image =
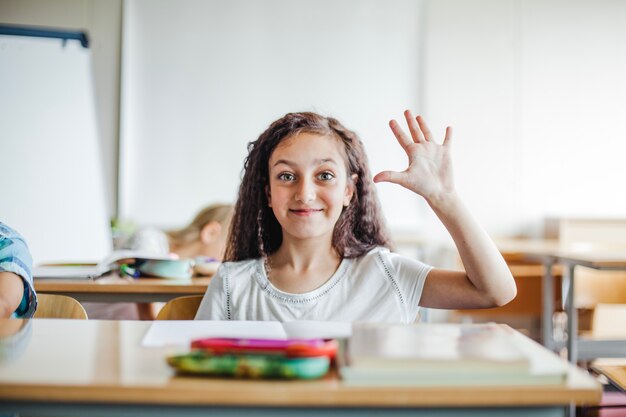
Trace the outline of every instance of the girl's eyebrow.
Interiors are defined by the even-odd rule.
[[[336,165],[338,165],[336,161],[332,158],[324,158],[322,159],[317,159],[313,161],[313,165],[318,166],[316,165],[321,165],[326,163],[330,163]],[[278,165],[280,164],[284,164],[289,166],[296,167],[299,165],[295,162],[283,159],[281,159],[276,161],[273,165],[273,167]]]

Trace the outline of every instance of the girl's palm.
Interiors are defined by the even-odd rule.
[[[413,117],[408,109],[404,114],[409,128],[410,138],[406,134],[395,120],[390,121],[390,126],[396,138],[407,154],[409,161],[409,166],[403,172],[383,171],[374,177],[374,182],[390,182],[398,184],[417,193],[428,200],[435,199],[454,190],[450,152],[451,136],[451,127],[446,128],[446,134],[442,144],[436,143],[422,116]]]

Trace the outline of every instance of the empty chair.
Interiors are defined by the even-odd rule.
[[[75,319],[87,319],[88,317],[86,312],[82,305],[75,299],[68,296],[52,294],[37,294],[38,302],[37,309],[34,315],[34,318],[52,318]]]
[[[566,218],[560,220],[559,229],[559,245],[563,250],[583,253],[609,253],[626,252],[626,218],[601,218],[597,219],[583,218]],[[588,310],[592,312],[598,304],[626,304],[626,271],[603,271],[582,267],[576,267],[575,273],[574,302],[576,308]],[[585,329],[581,322],[579,328],[583,330],[593,330]]]
[[[166,303],[157,315],[156,320],[193,320],[200,305],[203,295],[195,295],[193,296],[184,296],[173,299]]]
[[[591,335],[596,338],[615,339],[626,338],[626,304],[601,304],[596,304],[593,316],[593,322]]]

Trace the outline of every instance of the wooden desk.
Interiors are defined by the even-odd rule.
[[[464,314],[469,314],[477,316],[516,315],[530,315],[537,318],[541,317],[542,311],[542,306],[541,295],[542,291],[541,282],[542,278],[545,273],[544,266],[540,264],[536,265],[527,264],[529,265],[508,265],[517,286],[517,297],[512,301],[504,306],[484,309],[476,309],[458,310]],[[556,266],[552,276],[561,277],[561,269]],[[555,301],[560,302],[558,296]]]
[[[529,263],[528,253],[552,253],[559,250],[559,243],[557,239],[504,239],[500,238],[494,240],[497,247],[509,265],[523,263],[521,264]]]
[[[626,364],[615,364],[613,365],[605,364],[591,366],[595,371],[606,376],[611,382],[614,385],[626,393]]]
[[[318,381],[252,381],[176,376],[166,364],[164,356],[178,350],[157,348],[142,348],[139,343],[151,322],[126,321],[36,320],[0,320],[0,335],[4,334],[4,343],[20,351],[0,357],[5,361],[0,366],[0,413],[16,413],[42,416],[59,415],[121,416],[144,415],[201,416],[214,412],[218,415],[240,415],[265,409],[267,415],[287,416],[324,414],[359,415],[426,415],[447,416],[457,415],[490,416],[505,415],[562,416],[569,404],[590,405],[600,403],[601,386],[585,372],[571,365],[566,383],[562,385],[534,386],[482,386],[422,387],[347,387],[334,374]],[[6,336],[21,326],[20,333],[7,342]]]
[[[153,278],[141,278],[137,279],[123,278],[116,276],[112,276],[91,280],[70,280],[34,279],[35,291],[42,293],[68,295],[82,302],[165,302],[177,297],[189,295],[204,295],[211,278],[205,277],[188,280],[176,280]]]

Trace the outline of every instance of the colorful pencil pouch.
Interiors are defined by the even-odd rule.
[[[212,376],[223,376],[259,379],[263,378],[282,379],[313,379],[321,377],[328,372],[330,365],[330,359],[326,356],[289,358],[284,356],[256,354],[252,355],[235,355],[231,354],[221,355],[214,355],[201,350],[197,350],[183,355],[171,356],[167,358],[168,364],[179,372]]]
[[[192,349],[199,350],[215,355],[234,354],[258,354],[291,357],[305,357],[326,356],[332,359],[335,355],[338,348],[338,344],[336,340],[314,339],[257,339],[235,338],[206,338],[202,339],[194,340],[191,345]]]

